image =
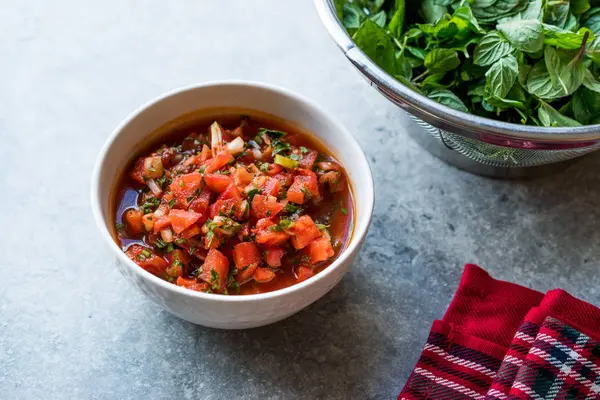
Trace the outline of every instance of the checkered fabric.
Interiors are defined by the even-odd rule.
[[[484,399],[500,365],[504,349],[490,342],[486,342],[477,338],[465,336],[453,331],[452,327],[442,321],[436,321],[433,326],[420,358],[398,400],[413,400],[434,399],[455,400]]]
[[[600,343],[563,322],[552,317],[547,317],[538,333],[525,360],[519,369],[512,385],[508,399],[561,399],[569,400],[584,399],[589,400],[600,399]]]
[[[548,292],[538,307],[532,308],[517,331],[487,394],[486,400],[506,400],[519,370],[524,363],[544,321],[549,317],[562,321],[567,325],[581,332],[591,336],[596,340],[600,340],[596,332],[600,332],[600,310],[592,305],[574,297],[559,288]]]
[[[535,340],[540,328],[538,324],[528,321],[524,321],[520,326],[508,350],[504,357],[501,365],[486,395],[485,400],[506,400],[516,376]]]

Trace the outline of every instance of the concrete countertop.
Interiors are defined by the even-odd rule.
[[[0,224],[3,234],[0,243],[0,397],[7,399],[321,399],[392,399],[399,393],[420,352],[432,321],[442,316],[457,285],[464,262],[476,262],[496,276],[541,290],[562,287],[579,297],[599,305],[598,265],[600,258],[600,160],[592,155],[564,173],[529,182],[506,182],[477,177],[448,166],[418,147],[406,132],[416,128],[405,115],[368,86],[338,50],[322,26],[311,1],[253,0],[203,1],[111,0],[100,2],[26,0],[5,3],[0,14],[0,156],[4,172],[0,173]],[[253,79],[284,86],[310,97],[332,112],[355,134],[372,163],[377,195],[374,219],[365,247],[350,273],[329,294],[300,313],[278,324],[247,331],[219,331],[191,325],[165,312],[138,293],[120,275],[92,220],[89,201],[90,174],[98,151],[114,127],[134,109],[165,91],[192,83],[220,79]]]

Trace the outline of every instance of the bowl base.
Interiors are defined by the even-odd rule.
[[[440,140],[430,135],[422,129],[418,129],[416,125],[413,129],[408,129],[409,136],[430,153],[445,162],[462,170],[475,174],[498,179],[527,179],[540,177],[549,175],[563,171],[575,163],[583,157],[537,166],[525,167],[500,167],[483,164],[470,158],[447,146]]]

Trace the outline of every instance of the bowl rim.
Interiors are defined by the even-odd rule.
[[[106,140],[97,157],[91,179],[91,208],[97,226],[108,245],[126,267],[142,278],[164,289],[176,292],[180,294],[205,300],[230,303],[265,300],[291,294],[324,279],[345,263],[351,255],[359,250],[365,238],[372,219],[375,200],[374,182],[371,167],[367,157],[356,139],[339,121],[315,102],[302,95],[282,87],[257,81],[241,80],[219,80],[188,85],[170,90],[147,102],[129,114],[112,132]],[[114,240],[103,217],[102,207],[100,175],[110,149],[125,127],[152,106],[168,98],[199,89],[227,86],[250,87],[269,91],[278,96],[283,96],[312,108],[319,113],[319,117],[325,119],[346,137],[346,143],[355,149],[364,162],[367,168],[358,170],[360,174],[365,174],[367,187],[360,187],[361,192],[366,192],[366,204],[360,211],[356,209],[356,215],[364,214],[364,224],[358,226],[358,218],[354,218],[354,230],[349,243],[329,266],[309,279],[291,286],[265,293],[233,296],[218,294],[198,292],[175,285],[160,278],[141,268],[126,256]]]
[[[600,124],[588,125],[583,125],[579,127],[543,127],[505,122],[475,115],[450,108],[412,90],[402,84],[382,69],[363,52],[353,41],[339,20],[332,0],[313,0],[323,24],[335,42],[342,50],[347,58],[370,80],[377,86],[395,94],[409,106],[409,113],[415,109],[423,116],[430,116],[443,123],[463,130],[467,129],[474,132],[479,132],[504,138],[519,140],[530,140],[540,143],[552,143],[556,142],[571,143],[594,141],[600,139]],[[457,134],[467,136],[459,131]]]

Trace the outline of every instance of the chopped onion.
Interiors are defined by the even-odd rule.
[[[154,179],[148,179],[146,182],[148,186],[152,192],[155,196],[159,196],[162,192],[162,190],[159,185],[158,185]]]
[[[166,213],[165,206],[164,208],[161,204],[154,213],[154,217],[157,218],[159,218],[165,215]]]
[[[215,121],[211,126],[210,128],[211,132],[211,149],[213,153],[213,156],[217,154],[220,149],[221,149],[223,141],[222,137],[223,133],[221,127],[218,122]]]
[[[227,144],[226,148],[229,153],[233,155],[243,152],[245,143],[243,139],[239,137],[238,137],[234,139],[234,140]]]
[[[172,232],[170,228],[166,228],[161,231],[160,232],[162,238],[166,243],[170,243],[173,242],[173,236]]]
[[[257,149],[252,149],[251,151],[253,155],[256,160],[261,160],[263,156],[263,155],[261,151]]]
[[[251,140],[247,143],[256,149],[260,150],[260,146],[255,142],[257,141]]]
[[[144,226],[145,230],[148,232],[152,232],[153,230],[154,224],[154,220],[153,213],[149,213],[149,214],[144,215],[142,219]]]

